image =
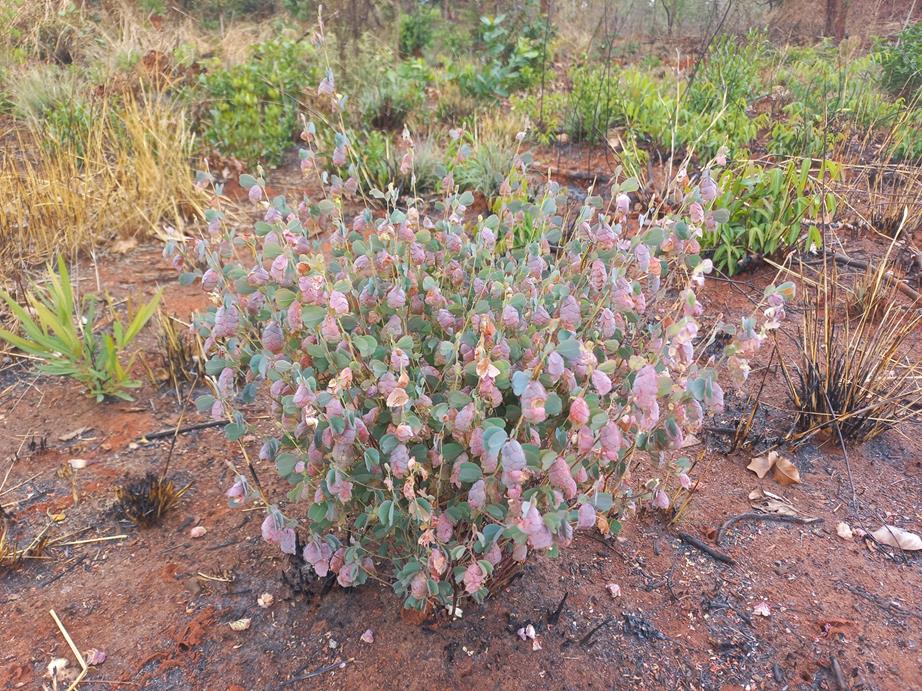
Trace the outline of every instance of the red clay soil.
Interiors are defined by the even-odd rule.
[[[0,688],[39,688],[52,658],[74,658],[48,611],[55,610],[80,651],[105,650],[107,661],[91,669],[81,687],[154,689],[403,688],[698,688],[895,689],[922,688],[922,558],[836,535],[837,522],[873,531],[885,522],[922,533],[922,426],[917,419],[847,453],[857,499],[854,503],[843,453],[833,441],[816,439],[790,452],[803,483],[785,487],[746,470],[752,450],[725,454],[726,436],[706,433],[689,449],[698,486],[686,511],[672,527],[661,512],[640,511],[616,540],[584,531],[560,560],[537,558],[520,577],[480,606],[468,602],[461,620],[415,618],[402,613],[398,599],[380,584],[347,591],[310,582],[298,593],[299,575],[274,547],[259,540],[260,512],[229,509],[222,494],[232,481],[224,459],[240,457],[217,428],[181,434],[173,451],[169,475],[179,487],[191,483],[179,506],[157,527],[140,529],[113,516],[114,484],[163,468],[171,439],[146,442],[142,435],[175,426],[181,412],[174,392],[147,382],[134,403],[94,403],[69,381],[40,377],[25,363],[8,361],[0,373],[0,501],[13,534],[24,545],[47,524],[57,546],[0,574]],[[204,302],[196,288],[181,288],[154,246],[103,262],[102,283],[115,297],[148,295],[163,284],[167,309],[183,318]],[[747,312],[774,273],[765,265],[731,283],[713,280],[705,290],[706,314],[730,321]],[[749,493],[758,487],[786,497],[803,516],[823,519],[808,525],[751,521],[737,522],[717,546],[713,532],[726,518],[750,510]],[[757,444],[789,429],[791,418],[779,371],[754,368],[753,387],[767,371],[763,409],[756,424]],[[729,565],[678,539],[682,531],[733,559]],[[744,408],[731,397],[726,415],[708,423],[715,428],[731,425]],[[780,336],[781,357],[796,357],[796,340]],[[145,353],[156,352],[154,330],[147,329],[140,344]],[[537,633],[535,642],[521,640],[515,632],[530,623]],[[60,470],[74,457],[88,462],[71,476]],[[250,618],[250,628],[237,632],[229,623]],[[275,597],[268,609],[256,604],[263,592]],[[190,538],[193,525],[207,528],[204,538]],[[374,643],[360,640],[367,628],[374,631]],[[261,477],[271,479],[274,469],[259,466]],[[185,424],[200,421],[194,411],[185,415]],[[612,597],[607,585],[618,584],[621,596]],[[796,336],[794,313],[786,333]]]

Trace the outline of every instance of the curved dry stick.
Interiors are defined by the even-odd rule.
[[[811,524],[819,522],[823,522],[823,518],[808,518],[779,514],[768,514],[753,512],[747,512],[729,518],[721,524],[717,531],[715,538],[716,544],[720,545],[725,531],[731,526],[738,522],[745,520],[758,520],[774,522],[805,524]]]

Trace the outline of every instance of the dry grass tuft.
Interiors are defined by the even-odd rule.
[[[814,288],[807,287],[801,337],[801,363],[793,365],[794,372],[781,360],[790,398],[798,414],[793,440],[803,439],[824,428],[840,436],[843,441],[866,442],[908,418],[918,417],[922,396],[922,368],[917,356],[913,357],[909,345],[922,321],[918,302],[908,306],[899,299],[897,282],[890,271],[889,252],[878,266],[859,280],[860,300],[843,297],[835,266],[832,262],[825,266]]]
[[[177,400],[181,399],[181,391],[185,385],[204,377],[203,361],[200,355],[201,349],[199,343],[186,324],[175,317],[167,314],[161,309],[158,314],[159,328],[158,343],[161,366],[165,374],[165,378],[176,392]]]
[[[115,507],[116,514],[142,527],[151,527],[157,525],[163,517],[177,506],[181,497],[190,485],[177,489],[172,481],[152,473],[116,488],[118,501]]]
[[[193,153],[193,137],[181,112],[156,97],[128,95],[117,106],[109,100],[101,104],[84,142],[41,142],[40,132],[20,136],[16,152],[5,151],[0,160],[0,187],[6,191],[0,206],[0,261],[5,270],[45,262],[53,255],[95,246],[115,236],[155,235],[165,223],[182,227],[185,219],[202,212],[202,198],[194,183],[189,163]]]

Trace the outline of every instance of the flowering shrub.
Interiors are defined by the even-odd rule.
[[[289,554],[297,549],[296,531],[303,533],[303,556],[320,577],[334,572],[341,587],[356,586],[373,577],[389,581],[410,608],[435,603],[454,609],[462,592],[481,602],[496,566],[537,553],[558,554],[581,528],[617,532],[619,519],[641,504],[669,508],[669,485],[690,487],[687,458],[667,466],[665,451],[681,447],[685,434],[699,425],[706,411],[722,407],[723,393],[712,362],[698,363],[694,350],[702,307],[695,295],[711,265],[699,257],[701,226],[715,224],[710,206],[718,197],[717,185],[708,171],[696,189],[682,175],[682,213],[652,220],[629,220],[631,180],[615,186],[610,199],[590,195],[574,219],[561,216],[565,195],[553,184],[530,220],[541,239],[516,250],[496,236],[521,220],[514,204],[497,204],[498,214],[470,222],[471,192],[458,192],[450,175],[441,182],[446,198],[432,208],[396,207],[397,193],[371,192],[386,202],[387,210],[344,212],[356,187],[333,177],[323,199],[291,206],[281,197],[264,201],[263,181],[246,175],[241,181],[265,217],[247,232],[228,227],[218,206],[208,213],[208,236],[191,246],[171,240],[168,246],[187,283],[198,278],[217,304],[199,320],[215,394],[199,398],[199,407],[229,421],[225,433],[233,441],[252,431],[239,404],[265,401],[275,425],[258,454],[291,486],[284,506],[239,472],[228,494],[235,504],[253,498],[268,505],[262,536]],[[747,318],[723,353],[737,382],[746,378],[749,358],[782,314],[788,286],[767,290],[766,324]],[[320,177],[322,153],[308,126],[305,170]],[[310,237],[328,232],[333,252],[320,254]],[[331,154],[342,159],[343,137]],[[257,389],[266,383],[267,397],[257,398]],[[320,90],[336,97],[328,83]],[[499,194],[513,194],[507,182]]]

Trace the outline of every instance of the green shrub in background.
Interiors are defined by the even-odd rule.
[[[401,57],[420,56],[424,50],[431,44],[439,17],[439,12],[435,8],[422,6],[417,8],[410,14],[402,15],[399,20],[398,35],[399,53]]]
[[[540,80],[542,69],[550,64],[549,48],[544,45],[544,24],[536,21],[528,23],[518,29],[509,28],[506,15],[480,17],[480,32],[477,39],[479,59],[475,62],[469,62],[448,66],[452,75],[457,81],[463,93],[482,99],[501,98],[507,97],[512,92],[529,88]]]
[[[360,134],[357,139],[356,149],[361,151],[361,159],[357,165],[358,176],[365,190],[375,189],[385,192],[391,184],[401,196],[424,195],[435,191],[446,172],[441,149],[433,139],[426,139],[415,142],[407,163],[413,165],[402,165],[406,151],[398,148],[385,133],[375,130],[370,130]]]
[[[905,28],[900,34],[896,42],[882,47],[878,53],[878,59],[882,68],[882,83],[892,92],[902,94],[911,99],[917,98],[922,88],[922,22],[918,22]]]
[[[749,255],[771,256],[780,250],[797,245],[804,228],[804,220],[816,220],[836,212],[836,198],[830,193],[825,193],[814,180],[837,180],[841,178],[841,166],[831,161],[824,161],[817,171],[811,169],[811,160],[805,159],[799,164],[791,160],[786,166],[764,167],[749,162],[737,170],[727,169],[716,182],[719,192],[715,206],[720,208],[720,214],[715,214],[715,225],[702,236],[702,247],[714,249],[713,261],[716,266],[731,275],[737,272],[740,261]],[[815,224],[806,226],[806,246],[821,247],[822,238]]]
[[[207,142],[223,153],[251,163],[259,161],[276,166],[292,142],[297,128],[301,100],[304,93],[320,81],[321,70],[315,58],[314,50],[307,42],[276,38],[256,46],[253,56],[243,64],[226,68],[220,67],[201,75],[198,87],[207,103],[207,112],[199,124]]]
[[[367,88],[360,98],[359,106],[364,122],[377,129],[391,131],[402,129],[413,111],[423,103],[425,94],[423,82],[404,76],[404,71],[396,72],[389,69],[381,78]]]
[[[265,16],[277,10],[278,3],[273,0],[179,0],[178,6],[185,12],[209,20],[216,20],[220,19],[229,20],[252,15]],[[144,0],[142,6],[149,6],[155,9],[159,6],[164,7],[158,12],[162,14],[171,6],[177,5],[175,1],[167,2],[163,0]],[[299,6],[309,4],[304,0],[282,0],[282,5],[291,12],[291,6]]]
[[[886,150],[886,155],[896,162],[922,162],[922,124],[922,109],[916,108],[904,112],[893,126]]]
[[[455,159],[461,159],[453,169],[454,179],[460,190],[481,192],[490,202],[497,195],[503,180],[513,172],[513,163],[516,153],[511,147],[491,138],[478,140],[472,139],[468,142],[461,143],[459,150],[462,154]]]

